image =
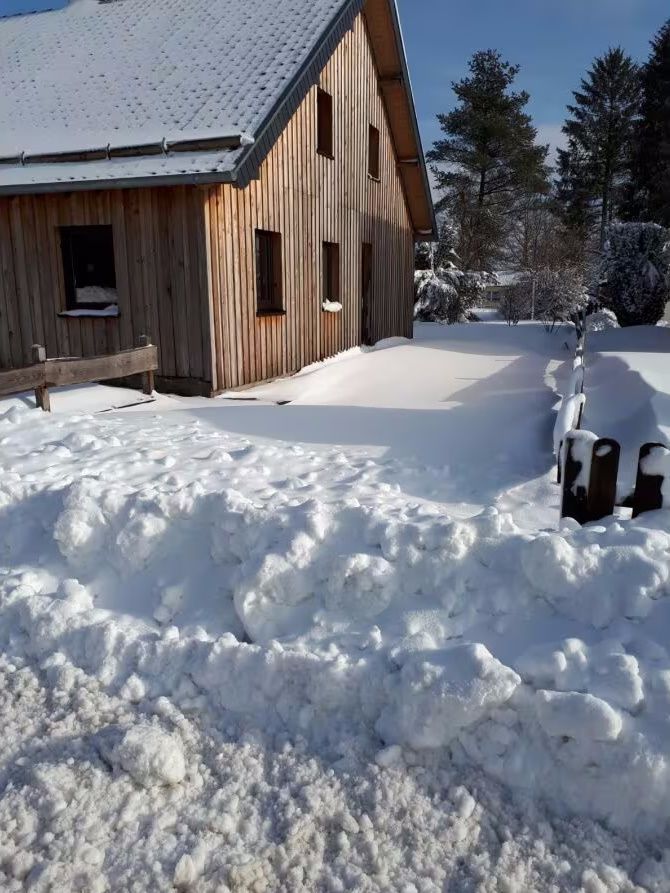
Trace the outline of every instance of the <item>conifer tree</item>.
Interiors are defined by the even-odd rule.
[[[651,56],[642,70],[642,96],[640,121],[637,129],[632,168],[632,181],[626,215],[629,219],[640,219],[654,222],[670,228],[670,19],[653,39]]]
[[[488,270],[502,254],[511,216],[521,196],[546,190],[548,173],[546,163],[548,147],[534,145],[537,133],[525,108],[530,98],[525,91],[516,92],[512,88],[520,68],[503,60],[499,53],[488,50],[475,53],[469,63],[470,76],[452,85],[459,103],[451,113],[437,116],[445,138],[437,141],[429,154],[438,189],[443,195],[438,206],[447,210],[458,231],[456,249],[465,269]]]
[[[596,60],[581,83],[580,89],[574,92],[575,104],[567,107],[570,115],[563,128],[568,140],[568,148],[561,154],[559,194],[567,194],[578,206],[581,225],[588,217],[589,200],[600,205],[600,247],[604,247],[607,229],[618,209],[629,173],[634,135],[640,102],[640,74],[638,66],[621,48],[614,48]]]

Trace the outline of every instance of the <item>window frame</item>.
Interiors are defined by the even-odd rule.
[[[321,302],[322,308],[328,303],[341,303],[341,282],[340,259],[340,247],[339,243],[324,241],[322,244],[322,293]]]
[[[316,135],[317,139],[317,154],[334,161],[334,117],[333,110],[334,102],[332,94],[320,87],[317,90],[317,109],[316,113],[317,117]],[[324,135],[324,129],[328,131]]]
[[[82,301],[77,298],[77,278],[75,264],[74,246],[77,238],[86,235],[92,235],[92,230],[98,230],[101,235],[105,232],[109,239],[109,243],[106,248],[111,254],[104,263],[109,266],[111,260],[111,272],[110,281],[100,287],[117,290],[118,284],[116,269],[116,261],[113,224],[90,224],[88,225],[67,225],[58,227],[63,269],[64,286],[66,305],[66,312],[79,311],[100,311],[106,307],[119,305],[119,297],[117,291],[116,300],[111,300],[107,303]]]
[[[381,134],[379,128],[372,124],[369,124],[368,143],[368,177],[375,182],[380,182],[381,178]]]
[[[257,228],[254,233],[254,255],[256,286],[256,317],[284,315],[283,272],[283,240],[280,232]],[[271,292],[267,300],[262,300],[263,284],[263,267],[265,267],[265,280],[269,285]],[[265,246],[265,257],[261,256],[262,246]]]

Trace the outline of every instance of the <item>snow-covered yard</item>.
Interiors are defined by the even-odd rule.
[[[600,436],[616,438],[622,446],[621,477],[623,492],[630,492],[634,486],[639,448],[646,442],[670,443],[670,327],[660,326],[628,329],[615,329],[590,335],[587,354],[586,393],[587,398],[583,425]]]
[[[574,335],[567,329],[548,335],[541,326],[488,323],[449,327],[419,325],[415,342],[387,342],[370,351],[354,351],[290,379],[209,401],[166,399],[120,411],[96,412],[133,399],[106,387],[53,395],[54,415],[46,418],[18,399],[0,404],[0,695],[4,728],[0,746],[0,889],[4,890],[439,891],[667,891],[670,887],[666,829],[670,813],[670,521],[663,512],[628,523],[560,530],[550,438],[558,395],[570,372]]]

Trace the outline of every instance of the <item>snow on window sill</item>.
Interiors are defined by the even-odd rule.
[[[324,301],[322,304],[322,311],[330,313],[340,313],[343,309],[341,302]]]
[[[57,315],[62,318],[115,318],[119,317],[119,309],[117,305],[110,305],[101,309],[89,308],[83,308],[63,311]]]

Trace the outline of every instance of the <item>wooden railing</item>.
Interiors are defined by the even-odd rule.
[[[154,387],[154,373],[158,367],[157,347],[151,344],[147,336],[141,336],[137,348],[109,355],[86,358],[63,358],[47,359],[45,348],[39,345],[33,346],[33,365],[0,373],[0,397],[7,396],[31,390],[35,393],[36,405],[44,411],[51,411],[49,389],[58,387],[127,377],[139,374],[143,375],[143,393],[152,395]]]

